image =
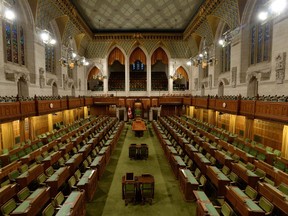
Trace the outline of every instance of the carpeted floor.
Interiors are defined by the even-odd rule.
[[[165,156],[157,137],[152,128],[152,124],[148,124],[148,130],[144,132],[144,136],[140,138],[136,137],[131,129],[131,125],[126,124],[116,148],[112,155],[109,163],[100,181],[99,181],[96,193],[92,202],[86,204],[87,214],[89,216],[98,216],[102,215],[107,216],[113,215],[122,216],[133,215],[142,216],[147,215],[154,216],[159,215],[168,216],[183,215],[181,216],[192,215],[190,216],[196,215],[196,203],[185,202],[180,191],[178,179],[177,181]],[[123,199],[122,201],[121,186],[121,178],[127,172],[134,172],[134,175],[140,175],[144,173],[149,173],[153,175],[155,179],[155,196],[152,205],[146,204],[129,204],[126,207]],[[132,143],[147,143],[149,147],[149,155],[147,160],[131,160],[128,155],[129,145]]]

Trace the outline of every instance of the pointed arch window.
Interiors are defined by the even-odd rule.
[[[6,52],[6,61],[21,65],[25,65],[25,40],[23,27],[19,25],[15,22],[10,22],[4,21],[4,29],[5,33],[4,34],[5,40],[4,40]]]
[[[252,25],[250,33],[250,65],[254,65],[262,62],[266,62],[270,60],[271,53],[272,33],[272,23],[273,22],[270,21],[263,23],[258,23],[256,22]],[[256,12],[252,14],[258,14],[257,11],[261,10],[261,5],[268,1],[267,0],[263,1],[265,2],[259,1],[255,7],[254,12]]]
[[[45,64],[46,72],[49,72],[53,74],[56,74],[55,57],[55,47],[50,45],[45,44]]]
[[[221,54],[222,65],[222,69],[221,71],[222,73],[230,71],[231,63],[231,45],[230,43],[226,45],[227,46],[222,47]],[[223,30],[223,33],[227,32],[228,30],[229,32],[229,26],[226,24]]]

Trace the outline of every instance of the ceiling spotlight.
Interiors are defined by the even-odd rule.
[[[270,7],[273,13],[278,14],[279,14],[285,9],[287,2],[287,0],[276,0],[272,2]]]
[[[268,12],[264,11],[260,11],[262,12],[259,12],[258,17],[259,20],[261,21],[265,21],[268,17]]]
[[[10,9],[6,9],[4,13],[4,18],[10,21],[13,21],[15,18],[16,17],[14,11],[13,11]]]

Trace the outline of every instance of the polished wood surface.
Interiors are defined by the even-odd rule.
[[[51,176],[46,180],[46,184],[51,187],[51,196],[54,197],[55,197],[58,192],[59,188],[65,183],[70,176],[70,173],[68,167],[61,167]]]

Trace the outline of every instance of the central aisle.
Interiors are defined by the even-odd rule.
[[[145,216],[149,215],[153,216],[158,215],[172,216],[179,215],[196,215],[196,204],[185,202],[179,188],[179,182],[176,180],[169,163],[166,158],[159,142],[152,128],[151,124],[148,125],[148,130],[144,132],[144,136],[140,138],[136,137],[131,129],[131,125],[126,124],[116,149],[112,156],[110,163],[109,163],[103,176],[99,182],[98,188],[96,194],[92,203],[87,204],[87,215],[102,215],[106,216],[115,215],[130,215]],[[127,172],[132,172],[136,175],[140,175],[144,173],[148,173],[153,175],[155,180],[155,195],[152,206],[147,203],[143,205],[129,203],[127,207],[122,199],[121,188],[121,183],[122,177]],[[140,144],[143,143],[147,143],[149,150],[149,155],[147,160],[133,160],[129,159],[129,145],[132,143]],[[120,150],[121,151],[120,155],[116,152]]]

